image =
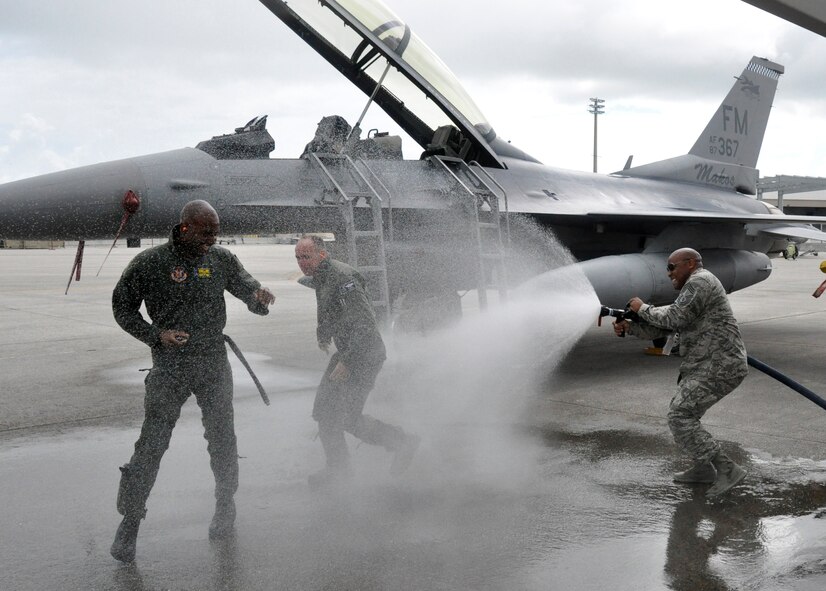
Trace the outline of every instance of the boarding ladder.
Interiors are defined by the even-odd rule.
[[[475,243],[478,254],[478,297],[480,308],[485,309],[488,303],[487,290],[494,287],[499,293],[500,302],[506,301],[507,295],[506,265],[501,223],[499,196],[492,186],[496,187],[501,193],[505,204],[505,215],[507,224],[507,195],[503,187],[482,167],[475,160],[469,164],[459,158],[441,155],[435,155],[428,158],[436,168],[445,172],[459,189],[459,203],[463,211],[469,213],[472,239]],[[509,224],[506,225],[507,240],[510,241]]]
[[[390,307],[382,213],[382,198],[374,187],[380,187],[385,194],[389,205],[390,193],[375,173],[365,165],[366,176],[349,155],[329,153],[309,153],[309,162],[319,173],[324,185],[321,205],[338,206],[344,220],[348,263],[364,275],[368,285],[368,296],[380,322],[385,323],[389,321]],[[370,207],[371,215],[358,221],[354,210],[360,198]]]

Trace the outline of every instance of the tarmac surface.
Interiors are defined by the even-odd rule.
[[[273,402],[265,407],[245,369],[233,358],[241,475],[235,536],[211,543],[206,532],[213,510],[212,480],[197,405],[187,401],[167,452],[140,531],[136,563],[122,566],[108,552],[120,517],[114,508],[120,465],[128,461],[142,421],[143,372],[150,364],[148,349],[118,328],[110,311],[111,289],[136,249],[116,248],[96,278],[107,248],[87,247],[82,280],[64,294],[74,255],[73,248],[37,251],[0,250],[0,567],[0,589],[12,591],[73,590],[549,590],[822,590],[826,585],[826,411],[753,368],[741,387],[712,409],[702,422],[749,473],[744,483],[717,502],[704,500],[704,487],[675,486],[670,474],[688,467],[671,440],[665,418],[680,358],[644,356],[645,341],[616,338],[609,326],[596,327],[596,298],[574,280],[515,306],[518,312],[476,314],[468,293],[466,321],[437,335],[388,335],[390,357],[366,411],[420,434],[424,442],[410,469],[396,480],[386,473],[391,458],[382,448],[351,447],[358,478],[342,491],[310,492],[306,477],[324,463],[310,413],[314,390],[328,358],[315,345],[315,304],[312,292],[294,283],[298,276],[291,245],[230,245],[249,271],[277,294],[270,316],[257,317],[229,295],[227,332],[243,350]],[[823,347],[826,301],[810,295],[825,276],[817,269],[822,257],[804,256],[795,261],[776,260],[770,279],[730,297],[750,354],[822,395],[826,395]]]

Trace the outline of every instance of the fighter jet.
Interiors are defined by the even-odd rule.
[[[488,290],[495,287],[503,298],[512,284],[559,265],[561,259],[544,247],[549,230],[572,253],[604,305],[621,308],[632,295],[656,303],[672,302],[675,294],[664,270],[668,253],[681,246],[695,247],[729,292],[742,289],[769,277],[772,257],[781,253],[789,240],[826,239],[826,235],[810,225],[826,219],[786,215],[754,197],[758,174],[756,164],[782,66],[763,58],[752,57],[687,155],[602,175],[550,168],[501,138],[444,62],[381,0],[259,0],[367,96],[367,105],[356,122],[339,115],[324,117],[304,154],[294,159],[270,159],[274,144],[262,116],[228,134],[201,141],[197,146],[74,169],[0,185],[0,238],[81,240],[107,238],[122,231],[129,238],[167,235],[185,201],[205,199],[219,211],[224,234],[333,232],[342,254],[370,277],[376,308],[416,307],[431,315],[436,302],[445,309],[454,309],[457,291],[475,289],[484,307]],[[422,149],[419,159],[404,159],[399,136],[374,131],[362,134],[365,116],[374,106],[382,109]]]

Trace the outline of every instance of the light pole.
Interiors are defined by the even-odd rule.
[[[593,160],[593,172],[597,173],[597,116],[604,113],[604,100],[602,99],[591,97],[591,103],[589,106],[589,112],[594,115],[594,137]]]

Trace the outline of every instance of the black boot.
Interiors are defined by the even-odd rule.
[[[234,530],[234,524],[236,516],[236,507],[233,498],[221,499],[217,501],[214,515],[209,528],[209,539],[222,539],[228,537]]]
[[[115,559],[125,563],[130,563],[134,561],[136,552],[136,543],[140,522],[140,517],[124,516],[117,530],[114,541],[110,549],[110,553]]]

